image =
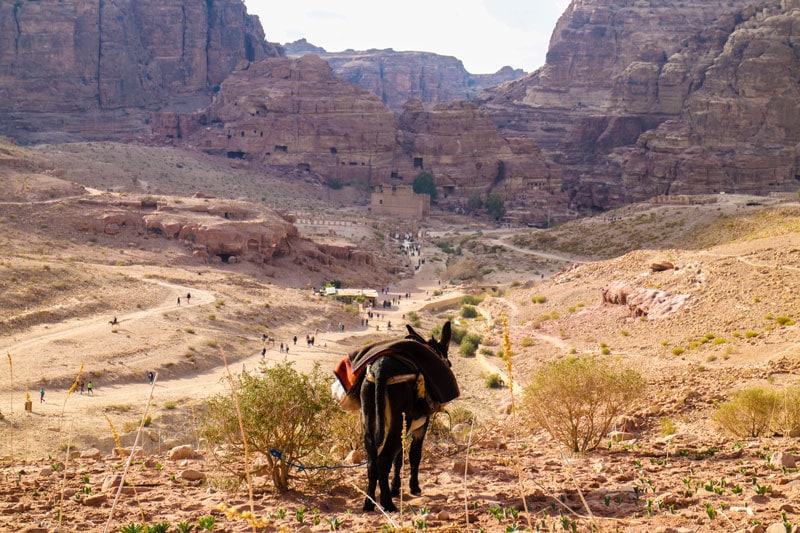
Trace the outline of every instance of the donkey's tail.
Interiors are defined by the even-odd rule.
[[[375,425],[375,442],[377,445],[377,452],[379,456],[384,447],[387,435],[386,426],[391,424],[391,421],[387,421],[386,417],[392,414],[386,410],[386,396],[387,382],[384,376],[379,373],[374,377],[375,381],[375,411],[374,415]]]

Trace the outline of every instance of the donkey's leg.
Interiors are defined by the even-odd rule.
[[[394,445],[396,441],[392,440],[387,440],[384,448],[378,456],[377,474],[380,493],[380,503],[386,512],[392,512],[397,511],[397,507],[392,503],[392,494],[389,482],[389,476],[396,456],[399,455],[398,450],[398,446]],[[394,436],[390,433],[389,437],[390,439]]]
[[[363,511],[374,511],[376,498],[376,487],[378,479],[377,464],[377,458],[368,458],[367,470],[368,480],[368,487],[367,485],[366,495],[363,507]]]
[[[363,511],[374,511],[376,498],[376,487],[378,479],[378,461],[377,446],[375,436],[376,429],[375,424],[375,410],[374,387],[371,383],[365,383],[361,390],[362,408],[362,422],[364,433],[364,443],[367,456],[367,468],[368,484],[363,509]]]
[[[421,495],[421,490],[418,477],[419,473],[419,467],[422,455],[422,448],[428,425],[427,419],[423,426],[413,432],[413,438],[409,450],[410,477],[409,484],[410,492],[415,495]]]
[[[401,480],[401,474],[403,457],[403,453],[402,448],[399,453],[395,456],[393,468],[393,473],[391,485],[391,492],[392,496],[399,496],[400,492]]]

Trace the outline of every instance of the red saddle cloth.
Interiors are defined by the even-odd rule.
[[[443,404],[453,400],[461,394],[455,377],[446,361],[426,345],[414,340],[398,340],[369,344],[345,356],[335,367],[334,373],[349,396],[358,396],[365,369],[373,361],[379,357],[387,355],[397,358],[415,372],[419,372],[424,376],[426,389],[431,399],[436,402]]]

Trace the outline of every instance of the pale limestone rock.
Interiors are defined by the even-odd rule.
[[[173,448],[169,451],[167,455],[168,459],[176,461],[192,457],[195,453],[194,446],[187,444],[185,445],[177,446]]]
[[[202,480],[206,478],[205,474],[197,470],[193,469],[187,469],[182,471],[181,471],[178,477],[185,480],[190,481],[197,481]]]

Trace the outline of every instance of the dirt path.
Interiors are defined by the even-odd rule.
[[[14,387],[2,409],[7,416],[0,424],[14,423],[14,428],[24,429],[26,444],[20,442],[22,432],[17,431],[16,444],[10,440],[0,442],[0,456],[26,448],[33,458],[56,449],[63,430],[74,435],[88,433],[105,436],[109,433],[103,415],[110,410],[124,411],[129,421],[142,416],[151,389],[144,374],[141,382],[105,384],[95,379],[93,394],[76,392],[70,395],[66,389],[45,389],[45,402],[39,402],[39,388],[37,378],[45,367],[64,366],[67,372],[77,372],[73,355],[60,361],[43,354],[57,346],[63,346],[66,353],[74,354],[76,346],[83,346],[94,338],[99,343],[92,348],[116,354],[118,338],[109,333],[111,327],[123,332],[136,331],[138,335],[156,328],[165,328],[162,317],[165,312],[214,304],[217,298],[211,291],[145,277],[135,270],[125,274],[166,288],[163,301],[151,307],[117,316],[118,324],[111,326],[107,315],[71,320],[39,327],[5,340],[0,350],[14,356]],[[226,375],[257,369],[262,362],[268,364],[285,360],[294,362],[298,370],[309,371],[317,361],[325,368],[330,368],[352,349],[353,338],[374,333],[376,325],[381,332],[387,332],[389,323],[398,335],[404,334],[405,314],[438,300],[452,298],[460,294],[456,288],[447,288],[435,297],[433,292],[440,288],[434,263],[428,261],[411,277],[388,289],[391,296],[403,295],[398,304],[390,309],[377,308],[380,318],[371,320],[369,326],[345,331],[318,331],[314,346],[309,346],[301,338],[284,353],[279,350],[279,344],[265,345],[266,351],[262,357],[261,348],[226,368],[221,354],[218,364],[208,371],[184,375],[176,378],[156,378],[152,401],[154,408],[187,400],[196,401],[227,390]],[[26,391],[32,396],[33,408],[31,413],[22,412]],[[188,292],[192,295],[188,303],[185,296]]]

